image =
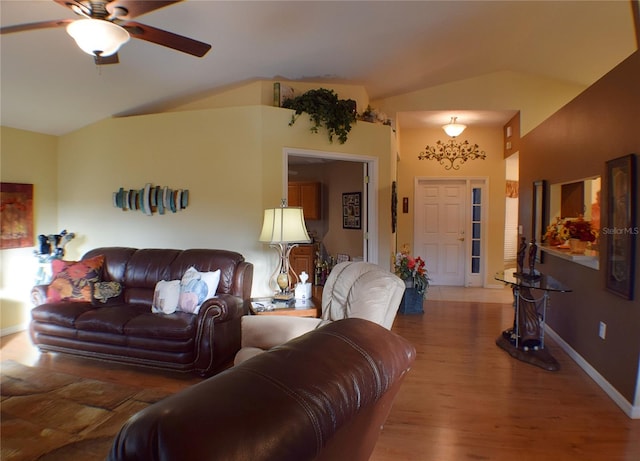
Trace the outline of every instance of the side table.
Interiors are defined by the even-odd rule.
[[[251,314],[256,315],[281,315],[301,317],[318,317],[318,310],[312,298],[303,302],[296,300],[292,303],[287,304],[275,303],[272,302],[271,298],[251,298]]]
[[[548,305],[550,292],[568,292],[573,291],[552,277],[536,272],[532,274],[525,270],[521,274],[514,269],[507,269],[496,274],[495,279],[504,282],[512,287],[514,299],[514,318],[513,327],[504,331],[496,340],[496,344],[515,358],[550,371],[556,371],[560,368],[557,361],[544,347],[544,327],[546,312]],[[537,290],[542,292],[542,296],[536,299],[533,293]]]

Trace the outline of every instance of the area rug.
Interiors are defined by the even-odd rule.
[[[116,434],[129,417],[151,404],[167,396],[166,392],[151,389],[145,390],[34,368],[12,361],[2,361],[1,365],[1,436],[0,459],[14,461],[105,460]]]

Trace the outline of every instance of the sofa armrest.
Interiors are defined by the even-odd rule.
[[[32,288],[30,296],[31,301],[34,306],[38,306],[45,303],[47,298],[47,293],[49,285],[47,284],[45,285],[37,285]]]
[[[232,294],[241,298],[247,301],[247,310],[248,308],[248,301],[251,296],[253,276],[253,264],[242,260],[237,266],[234,274],[234,278],[232,288]],[[248,313],[248,309],[245,313]]]
[[[220,294],[215,297],[205,300],[199,310],[199,316],[204,312],[213,317],[216,323],[223,322],[236,317],[240,315],[244,315],[244,301],[239,297],[229,294]]]
[[[221,294],[213,298],[206,300],[199,309],[197,323],[197,331],[195,341],[196,358],[195,363],[195,370],[204,377],[212,374],[231,360],[240,347],[240,322],[244,312],[244,302],[241,298],[228,294]]]

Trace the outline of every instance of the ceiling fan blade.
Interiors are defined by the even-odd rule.
[[[94,56],[94,61],[96,65],[102,65],[115,64],[119,63],[119,59],[117,53],[114,54],[109,56],[101,57],[103,56]]]
[[[63,19],[59,20],[55,20],[39,22],[23,24],[8,26],[0,28],[0,34],[4,34],[24,31],[41,29],[50,28],[63,27],[74,21],[73,19]]]
[[[150,42],[170,48],[199,57],[203,56],[211,49],[211,45],[186,37],[136,22],[128,22],[122,25],[130,34],[132,37]]]

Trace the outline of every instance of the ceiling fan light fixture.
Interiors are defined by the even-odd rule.
[[[130,37],[129,33],[123,28],[109,21],[100,19],[79,19],[69,24],[66,29],[68,34],[75,40],[77,44],[84,52],[93,56],[110,56],[116,53],[122,45],[128,41]]]
[[[451,117],[450,123],[445,125],[442,127],[448,136],[454,138],[461,134],[466,128],[466,125],[456,123],[457,117]]]

